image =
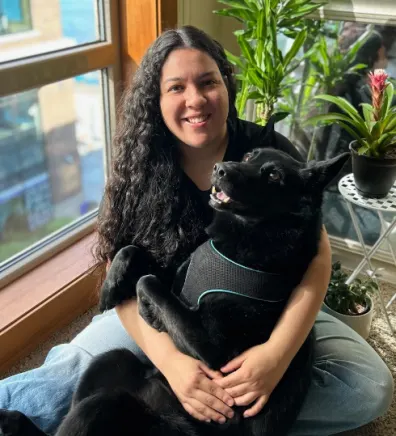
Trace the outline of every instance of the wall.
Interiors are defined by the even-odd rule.
[[[226,49],[235,54],[239,54],[239,51],[235,36],[233,35],[233,31],[240,28],[240,24],[237,20],[227,17],[219,16],[213,13],[213,10],[222,9],[226,6],[214,0],[178,0],[178,25],[193,25],[200,28],[219,41]]]

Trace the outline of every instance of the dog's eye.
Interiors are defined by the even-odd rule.
[[[273,170],[269,173],[268,177],[270,181],[272,181],[276,182],[281,180],[281,175],[279,171]]]
[[[257,150],[252,151],[254,152],[250,152],[245,155],[243,159],[243,162],[246,162],[250,160],[254,157],[258,155],[259,151]]]
[[[250,152],[251,153],[248,153],[244,156],[243,161],[243,162],[247,162],[248,161],[253,157],[254,153]]]

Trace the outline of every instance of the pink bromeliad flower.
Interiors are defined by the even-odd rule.
[[[388,76],[383,69],[376,69],[373,74],[371,71],[368,76],[372,94],[372,105],[374,109],[374,117],[376,121],[378,121],[380,114],[381,109],[384,96],[385,90],[389,83],[387,82]]]

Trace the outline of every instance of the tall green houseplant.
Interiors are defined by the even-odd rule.
[[[243,29],[235,32],[241,53],[237,56],[227,52],[228,59],[240,70],[237,77],[241,82],[236,104],[239,116],[243,117],[248,99],[252,99],[258,107],[256,123],[265,125],[275,109],[275,105],[283,90],[287,77],[301,64],[300,50],[308,36],[308,25],[304,19],[326,3],[309,0],[217,0],[229,8],[215,11],[219,15],[235,18],[243,24]],[[287,53],[283,54],[278,45],[278,37],[280,33],[295,40]],[[277,114],[278,119],[284,118],[289,113],[281,112]]]

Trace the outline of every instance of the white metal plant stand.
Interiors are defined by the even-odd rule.
[[[341,194],[345,200],[358,238],[363,250],[364,256],[362,260],[352,273],[348,279],[347,284],[351,283],[359,274],[367,263],[370,269],[373,273],[373,278],[376,282],[378,286],[378,293],[383,313],[393,335],[395,333],[387,312],[387,309],[396,298],[396,292],[387,304],[385,304],[379,283],[373,269],[371,259],[384,240],[386,240],[396,266],[396,256],[389,237],[396,224],[396,184],[392,187],[390,192],[385,198],[375,199],[362,197],[358,192],[355,186],[353,174],[348,174],[339,181],[338,187]],[[381,232],[379,238],[369,251],[368,251],[363,238],[354,209],[352,204],[376,211],[378,214],[381,225]],[[388,212],[395,214],[388,226],[383,216],[383,212]]]

